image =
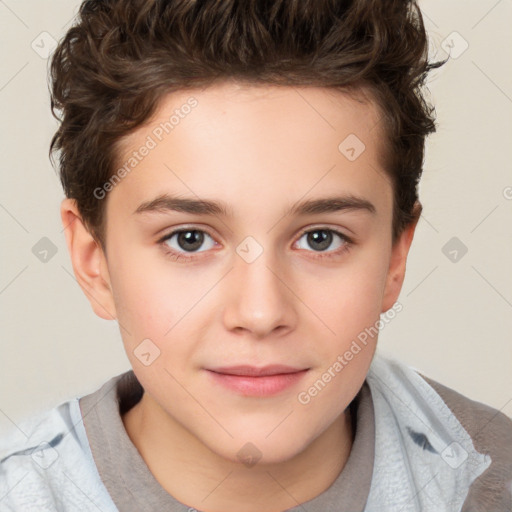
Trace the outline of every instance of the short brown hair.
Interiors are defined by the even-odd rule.
[[[416,191],[423,167],[425,137],[435,131],[434,108],[427,103],[421,90],[429,70],[446,62],[429,63],[427,38],[420,9],[413,0],[86,0],[81,5],[76,22],[60,42],[51,59],[51,109],[60,124],[51,141],[50,157],[59,150],[60,176],[66,196],[76,199],[79,211],[90,232],[104,246],[104,202],[92,192],[107,182],[115,170],[117,145],[123,137],[148,120],[165,94],[173,91],[206,86],[226,80],[235,80],[258,84],[329,87],[342,90],[369,89],[381,112],[387,151],[383,156],[384,167],[394,186],[393,241],[422,212]]]

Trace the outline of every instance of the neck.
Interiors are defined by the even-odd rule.
[[[138,450],[154,477],[167,492],[182,503],[200,510],[211,512],[258,512],[262,510],[276,512],[291,508],[310,500],[322,493],[334,482],[344,467],[350,453],[353,437],[350,411],[348,407],[331,425],[303,450],[290,459],[276,464],[257,464],[250,467],[225,459],[212,451],[190,432],[175,421],[150,398],[145,392],[142,399],[122,417],[127,434]]]

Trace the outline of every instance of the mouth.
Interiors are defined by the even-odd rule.
[[[296,373],[305,370],[305,369],[291,367],[286,365],[269,365],[262,367],[256,367],[248,365],[239,365],[237,366],[213,368],[208,370],[221,374],[240,376],[246,376],[257,377],[285,374]]]
[[[214,382],[231,391],[244,396],[257,396],[262,397],[275,395],[297,384],[305,375],[310,369],[295,368],[284,365],[272,365],[261,367],[256,367],[248,365],[238,365],[240,366],[222,367],[206,369]]]

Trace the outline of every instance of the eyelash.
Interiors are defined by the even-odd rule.
[[[311,229],[305,230],[300,234],[297,240],[299,240],[306,234],[318,231],[324,231],[332,233],[339,236],[343,242],[342,246],[336,250],[332,251],[306,251],[315,253],[314,259],[327,259],[339,257],[350,249],[354,243],[353,240],[344,234],[334,229],[325,227],[316,227]],[[182,228],[173,231],[167,234],[156,242],[161,245],[166,255],[174,261],[182,260],[183,261],[188,261],[195,260],[198,256],[193,256],[183,255],[187,253],[177,253],[174,249],[170,249],[166,242],[171,239],[174,235],[191,231],[196,231],[207,234],[212,240],[214,237],[204,230],[191,227],[187,228]],[[189,253],[193,255],[198,253]]]

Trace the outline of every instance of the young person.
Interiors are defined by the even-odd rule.
[[[4,440],[0,460],[0,510],[155,510],[223,512],[282,511],[503,511],[512,509],[512,421],[498,411],[465,397],[402,364],[375,353],[379,328],[397,314],[407,256],[422,208],[416,192],[423,165],[425,137],[435,130],[433,111],[420,91],[429,70],[442,63],[428,63],[426,36],[419,7],[413,1],[263,0],[193,2],[189,0],[88,0],[52,57],[52,107],[61,120],[50,149],[60,152],[60,172],[65,194],[61,212],[74,273],[97,316],[117,320],[132,370],[112,378],[94,393],[68,401],[25,424],[28,439],[21,444]]]

